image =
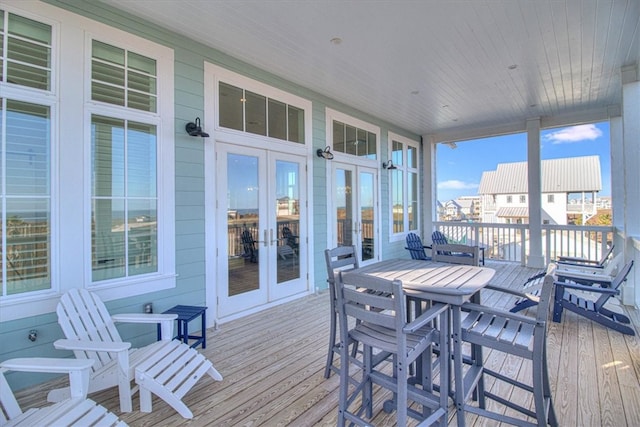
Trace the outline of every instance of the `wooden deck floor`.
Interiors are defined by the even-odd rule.
[[[185,420],[163,402],[154,397],[154,411],[148,415],[138,411],[126,414],[119,414],[116,388],[90,396],[116,413],[131,426],[331,426],[336,424],[338,392],[338,379],[335,374],[327,381],[323,376],[328,334],[329,296],[324,292],[222,325],[219,329],[208,331],[208,348],[202,351],[214,364],[224,377],[224,382],[216,382],[208,377],[201,380],[184,398],[194,414],[194,420]],[[562,323],[551,323],[548,334],[550,374],[555,405],[561,426],[640,426],[640,338],[623,335],[566,312]],[[485,352],[486,363],[508,375],[526,378],[531,367],[517,359],[495,352]],[[518,288],[533,271],[514,264],[487,263],[498,271],[493,282]],[[44,405],[46,393],[52,384],[18,392],[17,396],[23,407]],[[373,425],[395,426],[394,415],[385,414],[381,409],[382,398],[377,398]],[[483,290],[483,302],[497,306],[511,307],[509,298]],[[498,393],[523,402],[527,402],[508,387],[498,387],[488,383]],[[467,426],[496,425],[493,421],[467,415]],[[639,333],[640,315],[633,309],[630,314]],[[450,425],[456,425],[455,415],[450,410]],[[134,409],[140,407],[137,395],[134,399]]]

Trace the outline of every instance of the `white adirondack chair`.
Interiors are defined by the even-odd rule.
[[[89,384],[89,393],[98,391],[115,386],[119,386],[120,406],[122,412],[130,412],[132,408],[132,394],[140,388],[141,412],[152,412],[151,393],[155,394],[169,404],[185,418],[194,416],[181,399],[205,373],[221,382],[222,377],[209,361],[199,353],[182,342],[173,340],[173,324],[177,314],[120,314],[111,316],[98,296],[83,289],[72,289],[62,296],[57,308],[58,321],[67,339],[57,340],[53,345],[58,349],[73,350],[77,359],[91,359],[95,361]],[[139,349],[131,349],[131,344],[122,341],[114,322],[152,323],[161,325],[161,340]],[[56,402],[67,397],[69,392],[68,388],[50,391],[48,401]],[[131,382],[135,379],[137,386],[132,389]]]
[[[87,398],[88,386],[91,368],[94,362],[90,360],[47,358],[21,358],[8,360],[0,363],[0,426],[4,427],[19,426],[31,427],[45,425],[60,427],[72,426],[83,427],[95,426],[110,427],[126,427],[127,425],[104,407]],[[71,397],[53,405],[41,408],[31,408],[23,413],[4,375],[8,371],[36,372],[49,373],[65,373],[69,375]]]

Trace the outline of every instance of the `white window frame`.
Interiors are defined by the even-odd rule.
[[[83,286],[95,291],[104,301],[129,297],[176,287],[175,259],[175,240],[174,67],[174,53],[172,49],[106,25],[41,2],[9,1],[2,4],[2,9],[52,26],[52,81],[47,103],[32,90],[3,87],[2,96],[23,101],[51,105],[51,127],[52,131],[51,152],[51,260],[52,288],[47,292],[28,293],[0,299],[0,322],[14,320],[54,312],[61,294],[74,287]],[[157,123],[158,183],[158,273],[130,277],[119,280],[99,282],[99,286],[91,286],[91,169],[90,131],[91,113],[123,118],[123,110],[90,100],[90,51],[85,45],[92,37],[155,59],[157,63],[158,108],[151,121]],[[127,109],[126,119],[135,121],[136,117],[132,109]],[[148,112],[143,121],[149,123]]]
[[[416,223],[418,228],[414,229],[409,229],[408,176],[409,173],[415,173],[419,178],[420,144],[419,142],[392,132],[388,132],[388,149],[387,158],[391,159],[394,140],[403,144],[402,164],[393,164],[397,169],[403,171],[403,209],[404,231],[398,233],[394,233],[393,228],[393,197],[391,184],[391,179],[388,180],[389,189],[388,193],[389,197],[389,208],[388,212],[389,218],[389,231],[390,241],[403,241],[409,233],[419,233],[419,227],[421,215],[421,197],[422,193],[418,187],[418,212],[413,214],[417,217]],[[414,147],[416,151],[417,160],[418,164],[415,168],[409,167],[407,154],[409,146]],[[418,179],[417,186],[421,185]]]

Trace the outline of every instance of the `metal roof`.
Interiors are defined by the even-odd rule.
[[[541,165],[541,193],[564,193],[600,191],[602,187],[600,161],[599,156],[585,156],[578,157],[542,160]],[[527,162],[499,163],[496,170],[483,172],[478,192],[480,194],[523,194],[528,192],[528,167]]]
[[[527,207],[502,207],[497,211],[496,215],[497,217],[516,218],[527,218],[529,215]]]

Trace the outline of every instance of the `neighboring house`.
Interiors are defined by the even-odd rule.
[[[564,225],[568,224],[570,215],[581,215],[583,224],[596,213],[596,193],[602,189],[600,161],[598,156],[579,157],[543,160],[541,164],[542,223]],[[527,224],[529,217],[527,162],[500,163],[495,171],[484,171],[478,191],[482,198],[482,222],[489,222],[519,224]],[[570,200],[569,195],[578,196]]]
[[[480,217],[481,213],[481,196],[461,196],[456,199],[457,204],[460,206],[461,219],[471,221],[478,221]]]
[[[445,215],[448,220],[460,220],[462,213],[462,207],[458,204],[456,200],[450,200],[444,203]]]

